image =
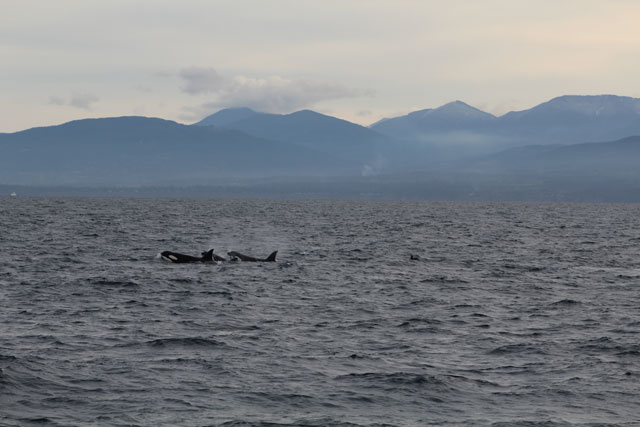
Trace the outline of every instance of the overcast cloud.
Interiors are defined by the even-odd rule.
[[[373,95],[373,91],[352,89],[338,83],[325,83],[302,79],[294,80],[288,79],[278,76],[272,76],[264,78],[255,78],[243,76],[236,76],[232,78],[223,78],[214,68],[205,68],[192,67],[181,70],[180,75],[184,82],[181,90],[191,95],[205,95],[208,100],[197,107],[190,107],[186,108],[197,114],[208,114],[227,107],[249,107],[258,111],[278,113],[287,113],[301,109],[311,107],[322,101],[369,96]]]
[[[77,93],[72,96],[68,100],[62,97],[54,95],[49,97],[48,103],[49,105],[66,106],[71,106],[80,109],[88,111],[92,111],[92,104],[99,102],[99,97],[95,95],[87,93]]]
[[[66,101],[62,98],[58,96],[50,96],[49,99],[48,103],[51,105],[65,105],[66,103]]]
[[[187,111],[210,112],[214,109],[242,105],[269,112],[288,112],[308,107],[363,124],[420,109],[431,108],[459,99],[498,115],[512,109],[525,109],[563,94],[613,94],[640,97],[640,2],[628,0],[402,0],[332,0],[314,1],[292,0],[187,0],[179,2],[147,0],[66,0],[62,2],[32,0],[21,2],[4,2],[0,16],[0,133],[88,117],[127,115],[143,110],[147,115],[177,120]],[[76,94],[55,98],[43,103],[43,94]]]
[[[93,104],[99,101],[99,98],[95,95],[85,93],[83,94],[77,94],[73,96],[69,102],[69,106],[70,105],[77,108],[86,110],[91,112],[92,108],[92,104]]]
[[[194,95],[214,93],[220,91],[224,85],[224,79],[212,68],[207,68],[191,67],[180,70],[180,76],[185,82],[181,89],[190,95]]]

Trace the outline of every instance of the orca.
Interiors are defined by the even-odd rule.
[[[212,253],[213,262],[214,261],[225,262],[226,260],[225,258],[218,255],[214,253]]]
[[[175,263],[186,263],[207,262],[211,262],[221,260],[215,258],[222,258],[223,261],[225,259],[218,256],[213,253],[214,249],[210,249],[209,251],[203,252],[201,253],[201,257],[196,257],[188,255],[178,253],[170,251],[163,251],[161,254],[162,259]]]
[[[275,251],[266,258],[265,259],[261,259],[250,256],[245,255],[235,251],[231,251],[227,253],[231,260],[234,261],[238,260],[248,262],[276,262],[276,256],[278,251]]]

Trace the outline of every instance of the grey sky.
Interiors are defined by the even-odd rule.
[[[632,0],[391,0],[254,0],[213,1],[25,0],[3,2],[0,17],[0,133],[88,117],[141,114],[189,123],[223,107],[244,105],[261,110],[284,113],[307,107],[362,124],[459,99],[495,114],[529,107],[562,94],[614,94],[640,97],[640,25],[640,2]]]

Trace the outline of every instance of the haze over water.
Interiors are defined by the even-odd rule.
[[[302,425],[485,426],[524,425],[564,426],[609,425],[630,426],[640,424],[639,294],[640,278],[640,204],[561,204],[211,200],[3,198],[0,205],[0,425]],[[194,255],[213,246],[220,255],[232,249],[260,257],[279,249],[278,262],[175,265],[158,259],[159,251],[172,250]]]

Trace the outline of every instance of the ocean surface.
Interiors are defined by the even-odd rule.
[[[0,426],[383,426],[640,426],[640,204],[567,204],[299,201],[52,198],[0,198]],[[159,252],[169,250],[194,255],[211,248],[221,256],[231,249],[261,258],[278,249],[278,263],[171,264],[160,259]]]

